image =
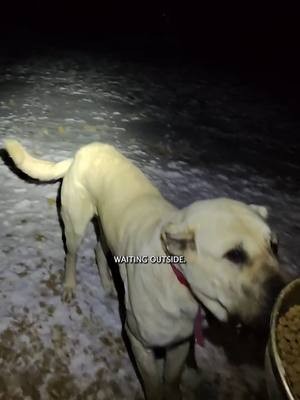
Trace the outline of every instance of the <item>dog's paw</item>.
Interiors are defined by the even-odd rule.
[[[75,297],[74,288],[70,287],[65,287],[62,296],[62,301],[66,303],[70,303]]]

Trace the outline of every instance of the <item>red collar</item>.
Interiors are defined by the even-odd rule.
[[[195,319],[194,327],[194,331],[195,343],[201,346],[202,347],[204,347],[204,338],[202,328],[202,321],[203,319],[201,307],[200,305]],[[171,267],[177,278],[180,283],[185,286],[191,291],[191,288],[189,283],[186,279],[182,272],[178,269],[174,263],[170,263]]]
[[[170,264],[179,282],[185,286],[190,289],[190,286],[188,282],[182,272],[178,269],[174,263],[172,263]]]

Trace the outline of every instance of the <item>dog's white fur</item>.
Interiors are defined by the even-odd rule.
[[[89,222],[94,215],[98,216],[108,247],[114,255],[155,256],[170,254],[179,254],[185,256],[186,264],[178,265],[191,287],[192,292],[179,282],[169,264],[134,264],[120,265],[120,272],[125,286],[126,328],[144,385],[147,400],[180,399],[179,383],[181,373],[189,347],[188,340],[192,335],[195,318],[200,300],[219,320],[227,321],[230,314],[238,314],[243,321],[250,321],[261,313],[261,305],[267,296],[263,285],[267,279],[278,274],[278,263],[270,248],[271,230],[264,220],[268,214],[265,207],[250,205],[225,198],[198,202],[180,210],[167,201],[139,169],[113,147],[107,144],[93,143],[83,147],[77,152],[74,158],[56,164],[31,157],[19,143],[13,140],[7,140],[4,145],[18,168],[33,178],[44,180],[63,179],[61,195],[62,211],[67,248],[64,298],[70,301],[75,287],[75,267],[77,250]],[[239,267],[224,257],[224,253],[242,243],[250,257],[248,266]],[[99,242],[96,252],[102,283],[107,290],[112,290],[112,280],[104,252]],[[167,350],[162,377],[159,371],[152,349],[157,346],[165,347]]]

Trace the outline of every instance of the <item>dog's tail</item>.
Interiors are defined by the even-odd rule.
[[[41,160],[33,157],[28,153],[18,141],[10,139],[4,141],[5,148],[17,167],[23,172],[32,178],[37,179],[43,181],[47,181],[56,180],[61,178],[65,175],[69,168],[73,160],[74,159],[67,159],[57,163],[50,162],[45,160]]]

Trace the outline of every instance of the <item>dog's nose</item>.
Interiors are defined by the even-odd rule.
[[[263,298],[257,316],[251,321],[251,325],[257,330],[261,331],[261,333],[268,332],[270,320],[272,309],[277,298],[280,292],[284,288],[285,284],[284,280],[280,274],[273,274],[267,278],[263,284]]]
[[[266,306],[272,309],[274,303],[280,292],[283,288],[285,286],[285,282],[282,276],[278,274],[274,275],[273,275],[265,281],[264,286],[265,291],[266,295]]]
[[[275,274],[270,277],[265,281],[264,286],[265,299],[262,305],[261,314],[262,318],[261,322],[262,322],[264,327],[268,327],[272,310],[275,302],[279,294],[285,285],[283,277],[279,274]]]

